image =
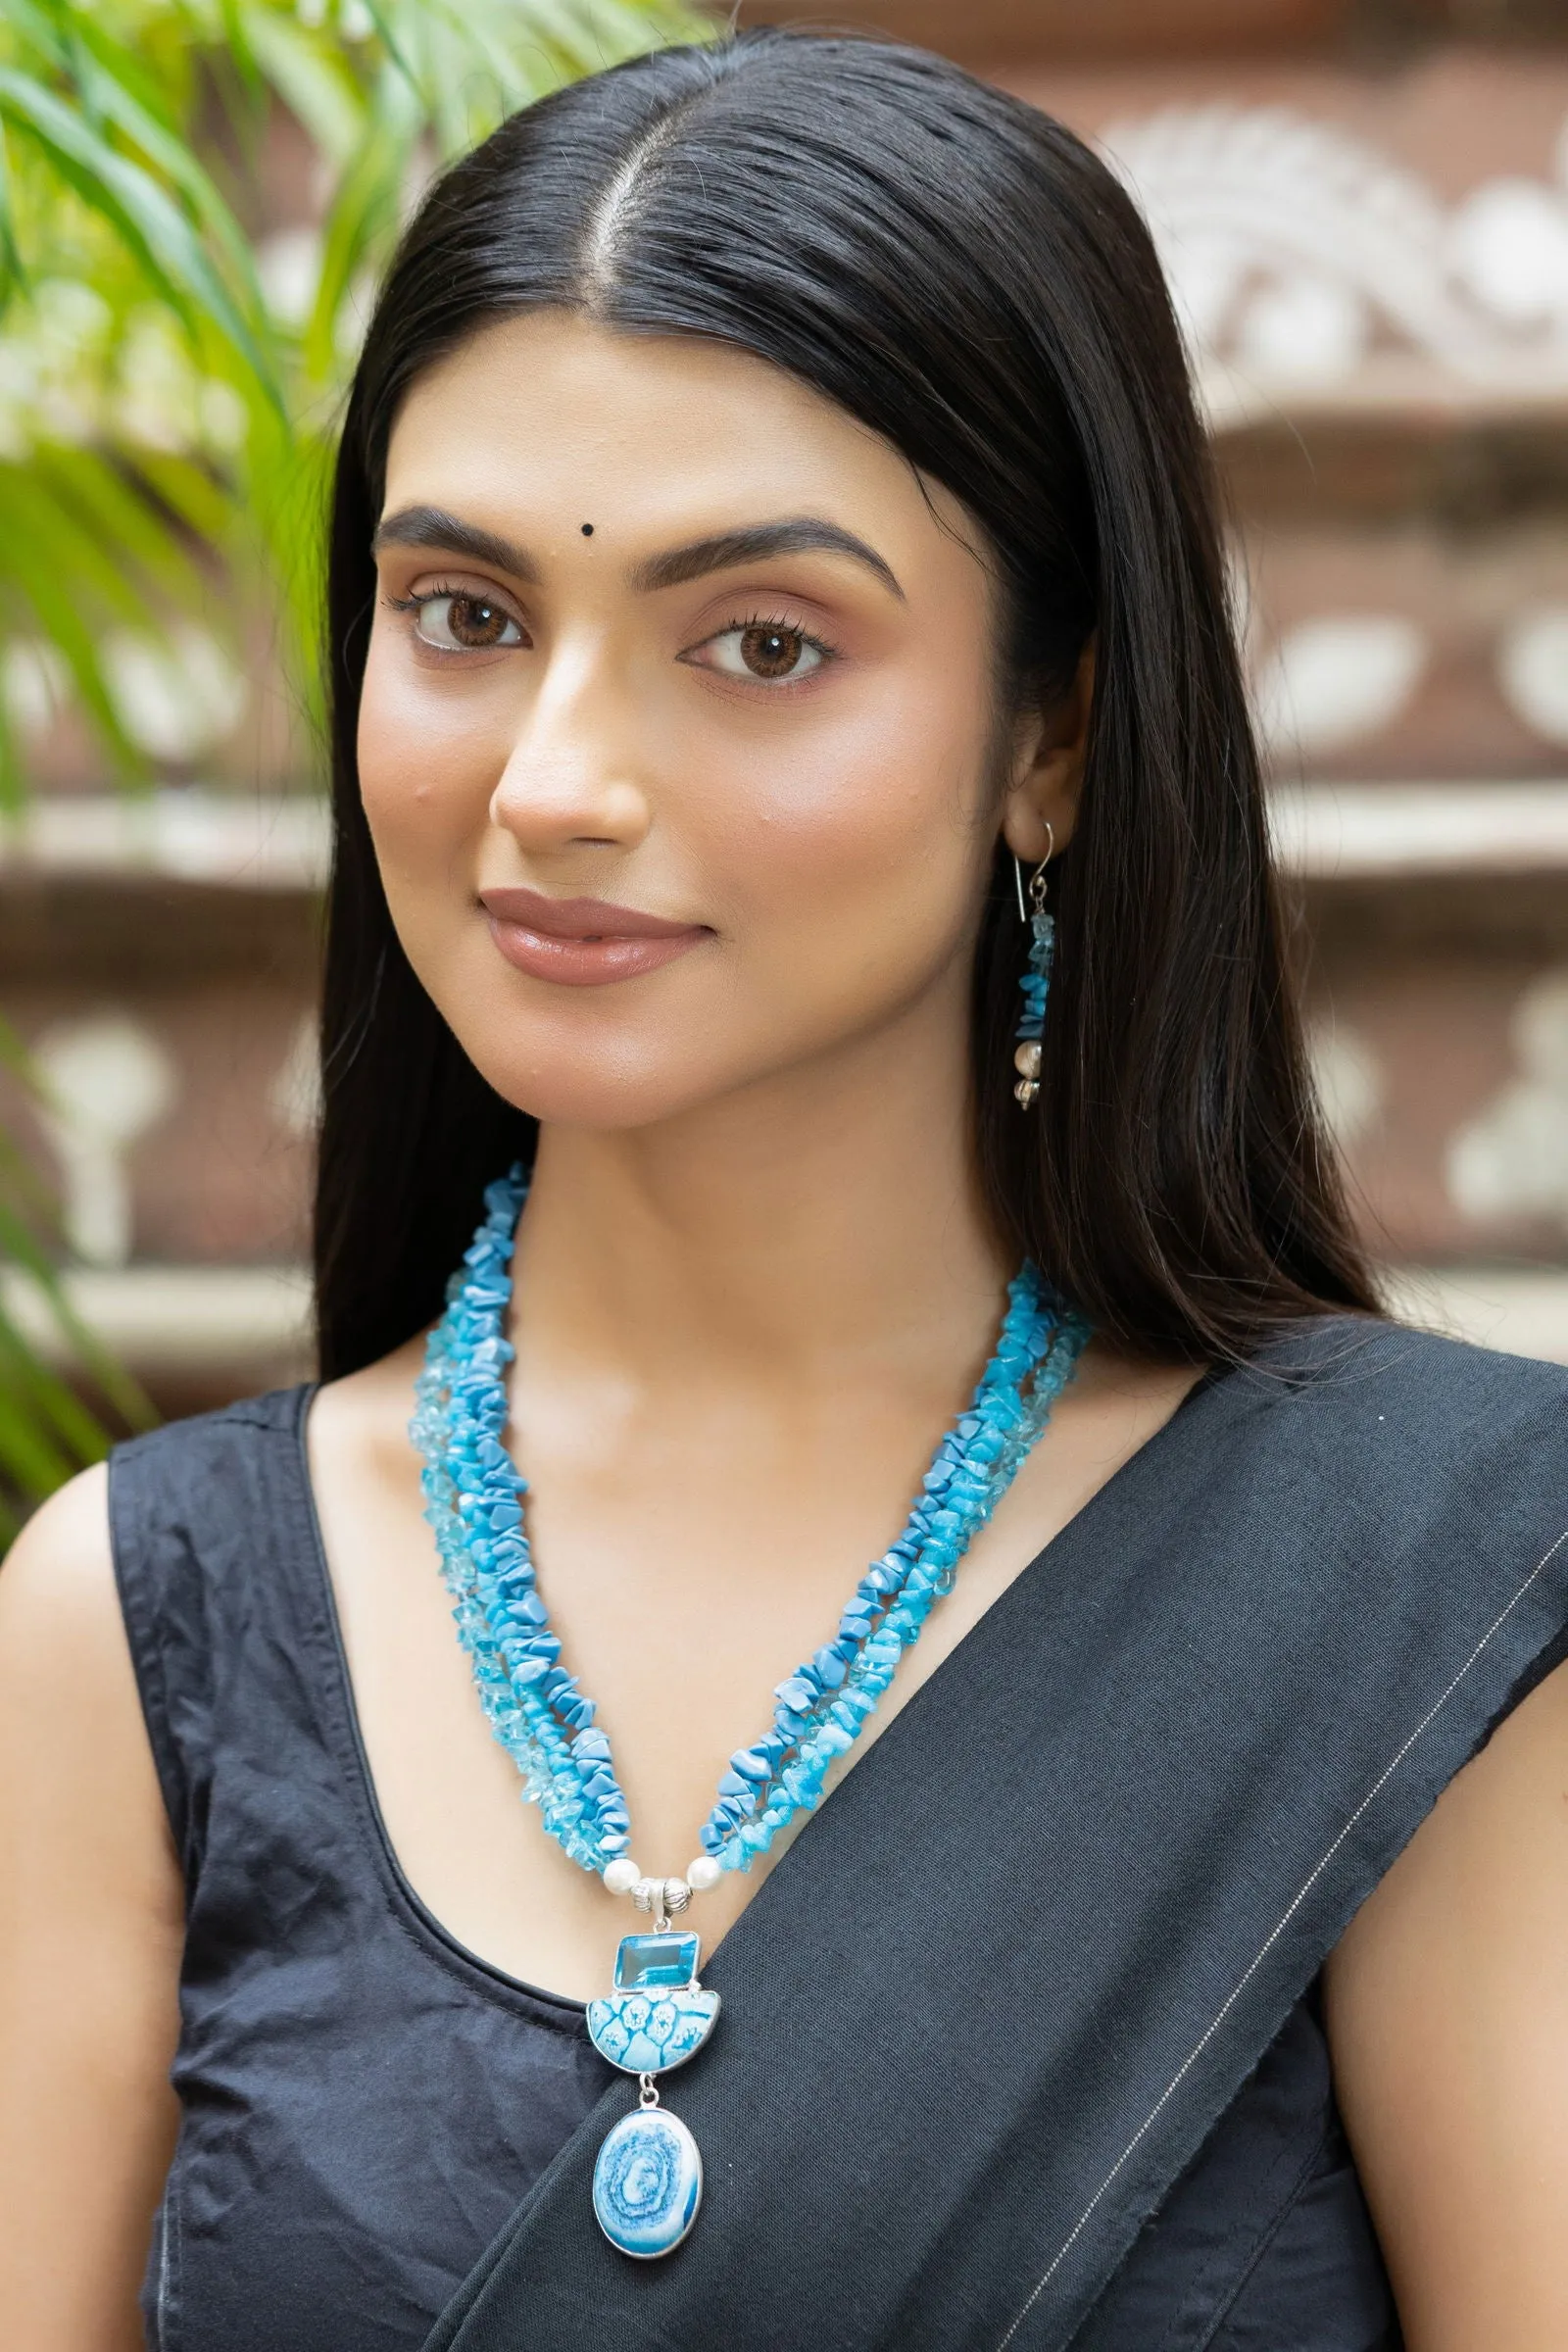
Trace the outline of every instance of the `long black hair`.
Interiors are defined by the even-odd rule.
[[[544,307],[575,310],[621,331],[715,337],[785,369],[852,414],[959,498],[987,537],[1007,607],[1000,672],[1015,703],[1059,693],[1093,636],[1096,683],[1080,817],[1054,873],[1057,939],[1039,1104],[1025,1117],[1012,1101],[1011,1038],[1023,950],[1007,860],[999,852],[973,975],[972,1100],[977,1162],[994,1224],[1109,1336],[1151,1356],[1235,1358],[1284,1318],[1375,1304],[1305,1072],[1266,844],[1258,768],[1229,615],[1207,460],[1170,303],[1147,229],[1126,191],[1085,145],[1054,121],[929,54],[882,42],[768,30],[645,57],[569,87],[514,116],[435,183],[402,241],[369,328],[346,412],[331,521],[329,599],[336,846],[328,911],[315,1268],[323,1375],[355,1369],[411,1337],[436,1312],[488,1179],[533,1149],[535,1126],[480,1078],[414,975],[393,930],[360,800],[354,739],[376,583],[370,554],[393,417],[414,378],[485,323]]]

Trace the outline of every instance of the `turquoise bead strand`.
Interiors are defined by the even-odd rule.
[[[934,1603],[952,1589],[962,1554],[1006,1491],[1075,1367],[1088,1328],[1048,1299],[1035,1269],[1026,1266],[1009,1287],[1007,1311],[998,1346],[967,1411],[940,1446],[901,1538],[863,1576],[841,1618],[837,1637],[776,1687],[772,1730],[760,1742],[736,1752],[719,1784],[719,1798],[699,1836],[704,1850],[727,1869],[748,1869],[797,1811],[815,1808],[836,1759],[853,1745],[892,1680],[904,1651],[916,1642]]]
[[[514,1351],[501,1333],[511,1295],[510,1265],[525,1184],[516,1168],[485,1192],[486,1216],[449,1288],[447,1308],[430,1335],[410,1434],[425,1460],[421,1484],[458,1627],[491,1729],[518,1767],[524,1798],[539,1805],[546,1828],[579,1866],[598,1872],[629,1846],[629,1814],[612,1771],[609,1740],[593,1727],[595,1707],[559,1662],[561,1646],[540,1597],[522,1516],[526,1486],[502,1442],[508,1416],[504,1375]]]
[[[428,1342],[410,1433],[423,1457],[422,1488],[455,1618],[491,1729],[517,1764],[524,1798],[539,1805],[546,1829],[580,1867],[601,1873],[629,1853],[630,1816],[594,1705],[565,1669],[538,1587],[522,1511],[527,1487],[506,1448],[506,1368],[514,1353],[504,1335],[516,1225],[527,1187],[518,1167],[485,1191],[486,1215],[448,1289],[446,1307]],[[1000,1339],[968,1409],[941,1444],[900,1538],[865,1573],[841,1617],[837,1635],[777,1687],[770,1731],[732,1758],[700,1838],[708,1868],[747,1869],[798,1812],[815,1807],[835,1760],[853,1745],[938,1598],[951,1588],[967,1544],[996,1508],[1071,1375],[1089,1332],[1026,1265],[1012,1282]]]

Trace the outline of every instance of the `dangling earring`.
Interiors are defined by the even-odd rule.
[[[1015,884],[1020,920],[1028,924],[1032,934],[1026,969],[1019,983],[1024,1007],[1015,1034],[1014,1066],[1019,1075],[1012,1092],[1021,1109],[1028,1110],[1038,1098],[1042,1054],[1042,1041],[1054,945],[1054,919],[1046,907],[1046,869],[1054,854],[1054,830],[1047,822],[1048,846],[1046,858],[1039,864],[1030,882],[1026,908],[1022,864],[1014,855]]]

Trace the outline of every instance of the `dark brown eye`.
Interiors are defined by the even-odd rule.
[[[828,650],[801,629],[786,624],[759,621],[747,624],[735,623],[705,642],[690,658],[729,678],[768,685],[792,684],[814,673],[829,657]]]
[[[428,643],[442,650],[490,650],[503,645],[522,643],[522,635],[514,618],[492,601],[481,596],[457,592],[445,592],[419,600],[418,634]]]
[[[797,630],[764,624],[757,624],[744,629],[740,639],[740,655],[746,668],[758,677],[772,680],[791,676],[800,665],[806,643],[803,633]]]

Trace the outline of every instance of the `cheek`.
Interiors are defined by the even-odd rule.
[[[471,697],[465,700],[440,693],[436,683],[411,674],[406,662],[378,630],[372,637],[364,681],[357,740],[361,793],[378,857],[389,873],[408,867],[411,877],[432,879],[431,855],[452,854],[482,830],[499,767],[495,729]]]
[[[987,751],[983,721],[987,689],[979,663],[959,657],[888,675],[863,697],[844,698],[820,726],[803,724],[780,749],[760,758],[729,820],[742,862],[747,905],[761,940],[785,931],[835,935],[848,958],[900,958],[923,949],[906,935],[921,928],[926,952],[944,954],[972,921],[975,872],[989,855]]]
[[[410,675],[404,659],[372,637],[365,678],[357,739],[361,795],[393,925],[415,971],[449,1020],[472,983],[474,894],[498,764],[494,725],[461,698],[439,692],[440,682]]]

